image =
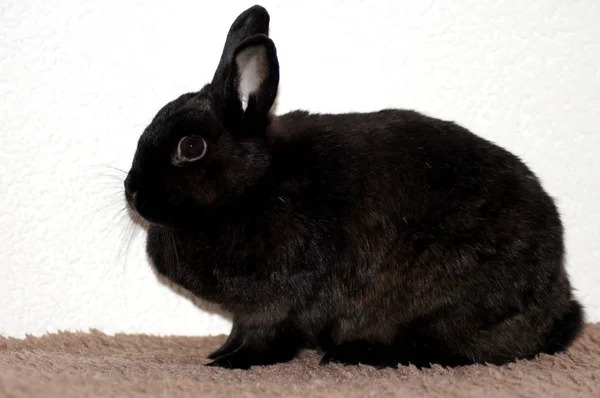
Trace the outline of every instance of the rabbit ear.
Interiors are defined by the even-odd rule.
[[[237,18],[230,29],[218,69],[215,73],[211,85],[216,98],[216,107],[224,123],[228,125],[246,122],[257,122],[264,121],[276,97],[279,80],[279,67],[275,45],[267,35],[269,20],[269,16],[265,9],[259,6],[254,6],[243,13]]]
[[[268,35],[270,17],[266,9],[259,5],[255,5],[242,12],[235,20],[230,27],[219,64],[213,77],[213,82],[223,82],[229,69],[228,67],[232,62],[235,50],[243,41],[249,37],[259,34]]]

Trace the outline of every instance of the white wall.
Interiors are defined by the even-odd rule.
[[[198,89],[212,77],[229,25],[240,11],[254,3],[247,1],[66,1],[26,0],[0,3],[0,334],[18,336],[65,330],[99,329],[107,333],[206,334],[229,332],[229,320],[203,311],[156,280],[146,260],[141,233],[127,246],[132,231],[121,212],[121,175],[108,166],[128,169],[139,134],[161,105],[184,92]],[[567,229],[568,268],[591,321],[600,321],[600,118],[600,2],[560,0],[528,1],[362,1],[320,0],[316,2],[262,1],[271,14],[271,35],[279,49],[281,81],[277,113],[296,108],[334,112],[375,110],[384,107],[406,107],[454,120],[517,153],[533,168],[559,203]]]

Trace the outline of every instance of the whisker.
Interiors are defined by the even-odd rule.
[[[109,221],[101,231],[101,233],[105,233],[108,227],[109,227],[113,224],[114,224],[116,218],[118,218],[118,221],[121,222],[125,221],[124,219],[127,214],[126,212],[127,206],[124,206],[124,207],[117,211],[110,221]]]
[[[175,250],[174,251],[173,241],[173,237],[170,229],[167,228],[166,231],[167,231],[167,235],[169,239],[169,243],[168,247],[171,257],[172,260],[171,265],[171,269],[175,271],[177,279],[179,277],[179,273],[177,270],[177,262],[178,264],[177,258],[177,254]]]
[[[97,201],[90,208],[90,213],[87,217],[88,219],[104,211],[120,202],[125,200],[123,193],[124,188],[123,187],[124,176],[122,175],[109,174],[105,172],[103,172],[99,175],[92,177],[92,182],[95,187],[95,190],[92,194],[97,197]],[[123,170],[118,169],[111,166],[102,166],[104,169],[109,168],[124,173]]]
[[[104,211],[122,201],[124,201],[124,198],[119,195],[118,197],[115,197],[111,199],[108,199],[106,203],[102,204],[98,204],[91,206],[92,212],[86,217],[90,217],[98,214],[99,213]]]
[[[125,175],[127,174],[127,172],[119,168],[115,167],[111,167],[112,170],[117,171]]]
[[[178,239],[175,233],[172,229],[169,229],[171,236],[171,237],[173,244],[173,250],[175,254],[176,266],[178,266],[180,262],[179,255],[179,249],[177,243],[178,243]]]
[[[123,254],[127,239],[126,238],[131,230],[132,226],[132,222],[125,211],[121,213],[120,219],[123,223],[118,236],[119,245],[116,257],[117,260],[123,258]],[[124,260],[124,265],[126,262],[126,257]]]
[[[110,184],[116,187],[124,188],[124,179],[118,176],[104,174],[99,176],[97,176],[90,180],[97,184],[105,186]]]
[[[126,272],[127,260],[129,255],[130,249],[132,242],[137,236],[139,233],[139,229],[135,222],[131,221],[130,225],[131,225],[130,231],[131,231],[130,237],[126,247],[125,258],[123,269],[124,274]]]
[[[172,260],[170,251],[168,249],[168,244],[166,236],[168,234],[165,232],[163,227],[160,228],[156,230],[159,231],[159,235],[162,242],[163,247],[165,247],[166,253],[164,253],[164,261],[166,261],[168,269],[171,269],[172,265]]]
[[[179,273],[177,265],[178,263],[178,255],[173,244],[173,238],[172,231],[168,228],[163,228],[163,244],[168,254],[168,263],[169,271],[175,273],[174,275],[176,279],[179,278]]]
[[[117,258],[122,258],[123,264],[122,262],[123,267],[122,270],[125,275],[127,267],[127,262],[129,258],[130,248],[132,242],[137,235],[139,231],[135,223],[127,211],[124,215],[128,221],[125,226],[123,226],[119,239],[121,243],[119,247]]]
[[[127,174],[127,172],[126,171],[114,166],[113,166],[109,164],[96,164],[91,166],[91,168],[98,169],[102,169],[116,171],[123,174]]]
[[[114,186],[123,187],[123,183],[127,175],[127,172],[121,169],[111,166],[100,166],[93,170],[89,170],[90,179],[97,183],[102,183],[104,184],[111,183],[118,184]]]
[[[129,233],[134,225],[132,221],[128,216],[127,211],[126,211],[121,215],[121,219],[126,219],[127,221],[125,225],[122,229],[120,234],[119,235],[119,240],[121,240],[121,243],[119,251],[119,255],[122,255],[123,253],[124,248],[126,239],[125,238]]]
[[[122,270],[124,275],[126,273],[127,263],[129,259],[131,246],[143,227],[147,222],[140,217],[138,213],[134,211],[127,205],[119,211],[121,222],[125,218],[125,222],[121,229],[118,239],[120,242],[119,249],[117,255],[117,259],[121,258],[123,262],[123,266]]]

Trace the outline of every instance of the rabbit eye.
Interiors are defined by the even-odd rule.
[[[201,158],[206,154],[207,150],[207,144],[205,140],[201,137],[197,136],[187,136],[182,138],[179,142],[177,152],[177,157],[179,161],[193,161],[197,160]]]

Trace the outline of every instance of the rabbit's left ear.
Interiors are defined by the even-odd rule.
[[[269,16],[265,9],[259,6],[254,6],[243,13],[234,21],[228,34],[219,65],[214,75],[211,85],[217,101],[216,107],[222,120],[226,125],[237,124],[246,122],[253,123],[265,120],[275,100],[279,81],[279,65],[275,45],[268,35]]]

